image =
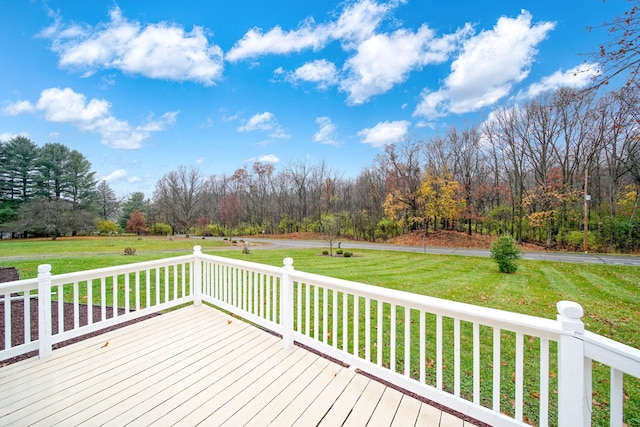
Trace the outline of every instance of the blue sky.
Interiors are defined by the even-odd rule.
[[[464,127],[482,122],[496,106],[523,102],[541,92],[563,86],[584,87],[598,66],[583,54],[595,51],[607,36],[603,30],[586,30],[623,13],[630,5],[624,0],[432,1],[425,0],[269,1],[258,0],[154,2],[138,1],[17,0],[0,2],[0,140],[6,141],[17,135],[26,135],[39,145],[55,141],[82,152],[91,162],[98,178],[106,180],[119,195],[141,190],[150,198],[158,178],[182,165],[198,167],[205,175],[231,175],[235,169],[260,161],[273,163],[278,171],[292,161],[323,162],[346,177],[355,176],[388,144],[408,139],[426,139],[445,132],[449,125]]]

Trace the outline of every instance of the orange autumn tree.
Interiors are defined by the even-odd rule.
[[[461,195],[461,186],[453,177],[450,172],[445,170],[436,174],[434,171],[427,171],[424,175],[418,194],[418,198],[423,216],[422,220],[426,224],[425,231],[429,224],[433,224],[434,231],[436,229],[440,221],[443,228],[449,228],[454,226],[456,221],[460,216],[464,209],[464,202]]]
[[[129,232],[135,233],[138,235],[147,231],[146,220],[143,214],[138,210],[134,210],[131,215],[126,225],[126,231]]]
[[[554,235],[561,227],[559,222],[564,218],[567,217],[575,222],[578,218],[576,212],[569,212],[567,206],[575,205],[580,199],[581,194],[579,190],[572,189],[563,184],[561,171],[558,167],[550,169],[542,184],[526,192],[523,203],[528,212],[528,217],[531,227],[539,233],[539,237],[544,238],[547,248],[551,246]]]

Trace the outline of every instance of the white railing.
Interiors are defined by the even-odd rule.
[[[0,285],[0,296],[3,300],[5,332],[11,326],[12,311],[23,310],[25,336],[22,344],[13,347],[10,332],[5,334],[1,359],[40,348],[41,358],[49,354],[54,343],[108,326],[188,302],[199,305],[204,301],[281,335],[284,348],[291,348],[296,341],[411,392],[492,425],[526,425],[530,422],[540,425],[581,426],[600,425],[604,416],[615,426],[622,426],[625,392],[637,398],[640,373],[640,351],[584,330],[581,306],[570,302],[558,302],[558,319],[551,320],[465,304],[296,271],[289,257],[281,268],[202,254],[196,245],[193,255],[125,266],[52,276],[46,266],[41,266],[38,280],[18,281]],[[608,409],[592,408],[591,398],[592,385],[602,383],[600,364],[610,368]],[[25,302],[34,297],[39,301],[39,324],[44,326],[44,340],[28,335],[34,313]],[[68,312],[55,302],[46,301],[52,294],[55,299],[71,300],[73,319],[59,320]],[[80,314],[83,308],[87,319],[83,324]],[[84,297],[93,303],[84,308]],[[597,371],[592,371],[592,365],[598,363]],[[46,325],[55,319],[57,324]]]
[[[95,331],[193,301],[193,254],[181,257],[51,276],[51,265],[39,265],[37,279],[22,280],[0,284],[0,301],[3,313],[3,345],[0,350],[0,361],[38,349],[41,358],[51,354],[53,345]],[[15,317],[22,317],[21,330],[12,330]]]

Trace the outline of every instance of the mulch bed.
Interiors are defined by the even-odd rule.
[[[24,299],[19,299],[11,302],[11,345],[16,346],[24,343]],[[100,334],[136,323],[160,314],[156,313],[106,328],[52,345],[54,349],[60,348]],[[38,340],[38,298],[30,298],[31,340]],[[63,303],[63,331],[74,329],[74,303]],[[18,361],[37,356],[37,350],[11,358],[0,361],[0,368]],[[58,302],[53,301],[52,306],[52,330],[55,335],[58,331]],[[79,307],[79,314],[80,326],[88,325],[88,305],[82,303]],[[102,306],[92,306],[93,314],[93,322],[97,324],[102,318]],[[0,320],[0,350],[4,350],[5,336],[6,332],[4,322]],[[113,307],[105,307],[106,319],[113,317]],[[5,303],[0,302],[0,319],[4,319]],[[117,309],[120,316],[125,313],[125,309]]]

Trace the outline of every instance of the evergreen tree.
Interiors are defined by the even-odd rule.
[[[10,140],[4,147],[4,158],[7,164],[3,164],[3,169],[2,173],[6,177],[5,182],[10,185],[6,192],[7,200],[11,200],[26,201],[35,195],[36,189],[35,175],[36,171],[36,164],[39,154],[38,146],[29,139],[23,136],[18,136]]]
[[[95,172],[91,171],[91,164],[78,150],[74,150],[69,153],[69,160],[67,164],[67,168],[64,175],[65,186],[65,192],[69,200],[77,207],[81,207],[91,209],[95,208],[96,195],[96,187]]]
[[[66,184],[65,175],[70,159],[70,152],[69,148],[59,143],[47,143],[41,148],[39,158],[37,162],[38,170],[38,191],[39,195],[50,200],[58,200],[63,199]]]
[[[137,210],[144,213],[147,209],[148,205],[143,192],[135,192],[130,194],[126,201],[122,204],[122,214],[119,220],[119,224],[122,229],[126,229],[127,223],[131,216],[134,211]]]
[[[117,198],[114,192],[106,181],[102,181],[97,185],[96,198],[96,202],[100,218],[104,220],[114,220],[120,208],[120,202]]]

